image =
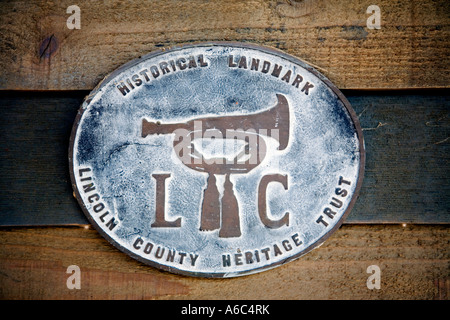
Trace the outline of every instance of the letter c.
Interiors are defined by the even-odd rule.
[[[265,175],[261,180],[258,189],[258,208],[259,216],[261,221],[266,227],[274,229],[278,228],[284,225],[289,226],[289,214],[287,211],[282,218],[278,220],[272,220],[268,218],[267,213],[267,208],[266,197],[267,187],[270,182],[278,182],[282,184],[285,190],[289,189],[288,188],[287,175],[275,174],[270,175]]]
[[[138,250],[142,247],[141,246],[144,242],[141,238],[137,238],[134,243],[133,246],[133,247]]]

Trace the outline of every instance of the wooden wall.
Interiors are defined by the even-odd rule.
[[[40,1],[0,2],[0,114],[0,298],[5,299],[446,299],[450,298],[449,167],[450,123],[448,90],[449,86],[450,8],[446,0],[367,0],[303,0],[151,1]],[[207,280],[174,275],[145,266],[115,249],[89,226],[72,194],[68,170],[68,144],[71,127],[82,100],[100,80],[122,64],[154,50],[163,50],[172,46],[205,41],[240,41],[275,47],[306,61],[334,82],[346,95],[359,117],[363,128],[367,153],[366,173],[361,195],[345,224],[319,248],[295,261],[273,270],[237,279]],[[68,265],[79,265],[82,275],[81,290],[69,290],[66,286]],[[68,29],[66,8],[74,3],[81,8],[81,29]],[[377,4],[381,10],[381,29],[367,29],[367,6]],[[378,265],[381,269],[381,288],[370,290],[366,285],[369,265]]]

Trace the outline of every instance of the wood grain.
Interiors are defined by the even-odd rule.
[[[0,184],[0,220],[7,224],[18,225],[51,225],[79,223],[87,223],[72,194],[73,192],[70,182],[68,159],[68,150],[71,128],[84,94],[57,93],[24,95],[23,93],[15,93],[11,95],[5,93],[0,100],[0,109],[2,113],[0,127],[0,169],[2,178]]]
[[[143,265],[118,251],[110,245],[94,230],[74,227],[60,228],[0,228],[0,298],[5,299],[282,299],[449,299],[450,253],[450,235],[448,226],[353,226],[342,227],[319,248],[295,261],[275,269],[258,274],[239,278],[214,280],[186,277],[171,274]],[[78,265],[81,271],[81,290],[69,290],[65,283],[70,274],[66,273],[68,265]],[[369,265],[378,265],[381,270],[381,289],[369,290],[365,284],[369,275],[366,271]]]
[[[445,0],[425,0],[399,1],[379,0],[376,4],[381,8],[381,30],[367,29],[366,22],[370,15],[366,13],[367,7],[374,1],[364,0],[339,1],[313,0],[302,1],[258,0],[247,1],[229,0],[154,1],[145,3],[135,0],[124,2],[111,0],[103,1],[77,1],[81,11],[81,29],[68,30],[66,23],[69,16],[65,11],[74,1],[46,2],[36,0],[27,2],[17,1],[3,2],[0,6],[0,52],[2,56],[1,65],[0,90],[90,90],[104,77],[122,64],[152,51],[194,42],[215,41],[243,41],[278,48],[310,63],[342,89],[416,88],[448,88],[450,82],[448,57],[449,53],[450,7]]]
[[[448,107],[450,97],[442,91],[414,94],[410,92],[396,92],[370,93],[348,91],[346,95],[359,117],[364,133],[366,149],[366,171],[363,186],[355,206],[347,219],[346,223],[450,223],[448,208],[450,201],[450,149],[450,117]],[[0,108],[2,115],[0,126],[0,172],[2,177],[0,184],[0,225],[55,225],[88,224],[73,195],[68,170],[68,145],[71,128],[77,111],[86,92],[51,93],[3,93],[0,97]]]
[[[366,171],[360,196],[348,221],[356,223],[391,223],[395,222],[414,223],[450,223],[449,205],[450,201],[450,160],[449,156],[450,136],[449,96],[440,96],[433,92],[423,95],[405,94],[405,92],[382,94],[347,94],[352,105],[359,117],[363,130],[366,148]]]

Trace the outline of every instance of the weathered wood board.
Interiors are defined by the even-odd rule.
[[[374,93],[347,91],[345,93],[360,119],[363,129],[367,154],[365,178],[360,196],[346,223],[450,223],[449,207],[450,199],[449,167],[450,125],[449,104],[450,96],[441,91],[416,93],[412,92],[390,92]],[[0,170],[1,174],[0,185],[0,225],[53,225],[88,224],[72,193],[68,165],[68,145],[71,128],[77,111],[87,91],[66,93],[62,92],[36,93],[11,92],[1,94],[0,105],[2,121],[0,125]]]
[[[240,300],[251,299],[265,300],[270,299],[331,299],[335,300],[358,299],[450,299],[450,234],[448,226],[346,226],[342,227],[319,248],[299,259],[272,270],[249,276],[230,279],[203,279],[180,276],[160,271],[142,264],[115,249],[94,230],[74,227],[66,228],[0,228],[0,299],[236,299]],[[376,264],[381,270],[380,289],[368,289],[366,284],[369,275],[366,268]],[[69,290],[66,285],[69,276],[66,272],[69,265],[77,265],[80,269],[80,289]]]
[[[341,0],[337,1],[315,0],[296,1],[264,0],[241,1],[235,0],[191,1],[154,1],[144,4],[140,1],[76,1],[80,9],[80,29],[68,29],[66,22],[70,15],[65,12],[74,1],[46,2],[35,0],[23,2],[19,1],[1,2],[0,7],[0,38],[1,68],[0,90],[90,90],[105,76],[124,63],[155,50],[188,43],[208,41],[241,41],[276,47],[313,65],[339,87],[344,89],[417,88],[448,88],[450,83],[449,63],[450,7],[447,0],[377,1],[381,15],[381,29],[367,29],[367,8],[374,3],[368,0]]]

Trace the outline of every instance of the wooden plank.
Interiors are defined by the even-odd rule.
[[[47,2],[36,0],[32,1],[12,1],[0,4],[0,52],[2,56],[1,65],[0,90],[90,90],[105,76],[124,63],[155,50],[188,43],[208,41],[242,41],[275,47],[300,58],[315,66],[339,87],[344,89],[417,88],[448,88],[450,81],[448,57],[449,53],[450,9],[446,0],[428,0],[398,1],[380,0],[375,3],[381,8],[381,29],[367,29],[367,21],[370,15],[365,10],[374,2],[367,0],[336,1],[316,0],[294,1],[255,0],[249,1],[227,0],[154,1],[145,4],[137,0],[130,0],[124,4],[118,1],[77,1],[81,11],[81,29],[68,30],[66,23],[69,16],[65,11],[74,1]]]
[[[407,94],[403,92],[385,94],[347,95],[362,124],[366,148],[366,172],[360,196],[348,221],[356,223],[392,223],[396,222],[413,223],[450,223],[450,161],[450,129],[449,96],[435,95],[436,91],[423,95]]]
[[[0,163],[1,176],[0,187],[0,218],[1,224],[14,225],[47,225],[70,224],[85,224],[87,221],[72,194],[73,192],[70,181],[68,159],[69,139],[72,125],[84,94],[76,91],[76,93],[65,93],[33,94],[15,93],[11,96],[3,94],[0,100],[1,119],[0,130],[1,144]]]
[[[448,106],[450,97],[441,91],[418,94],[410,92],[390,93],[373,93],[349,91],[345,93],[360,119],[364,134],[367,155],[365,178],[360,196],[346,223],[450,223],[449,205],[450,201],[449,164],[450,156],[450,119]],[[0,98],[0,108],[2,115],[0,126],[0,191],[0,225],[51,225],[88,224],[72,193],[68,165],[68,144],[72,123],[86,91],[67,93],[3,93]]]
[[[173,275],[144,265],[121,253],[110,245],[95,230],[80,228],[0,228],[0,298],[5,299],[236,299],[403,299],[449,299],[450,263],[450,234],[448,226],[355,226],[342,227],[319,248],[299,259],[272,270],[255,275],[231,279],[210,280]],[[81,289],[69,290],[65,284],[69,276],[66,272],[69,265],[77,265],[81,272]],[[366,269],[371,265],[378,265],[381,270],[380,289],[368,290],[366,283],[369,276]]]

